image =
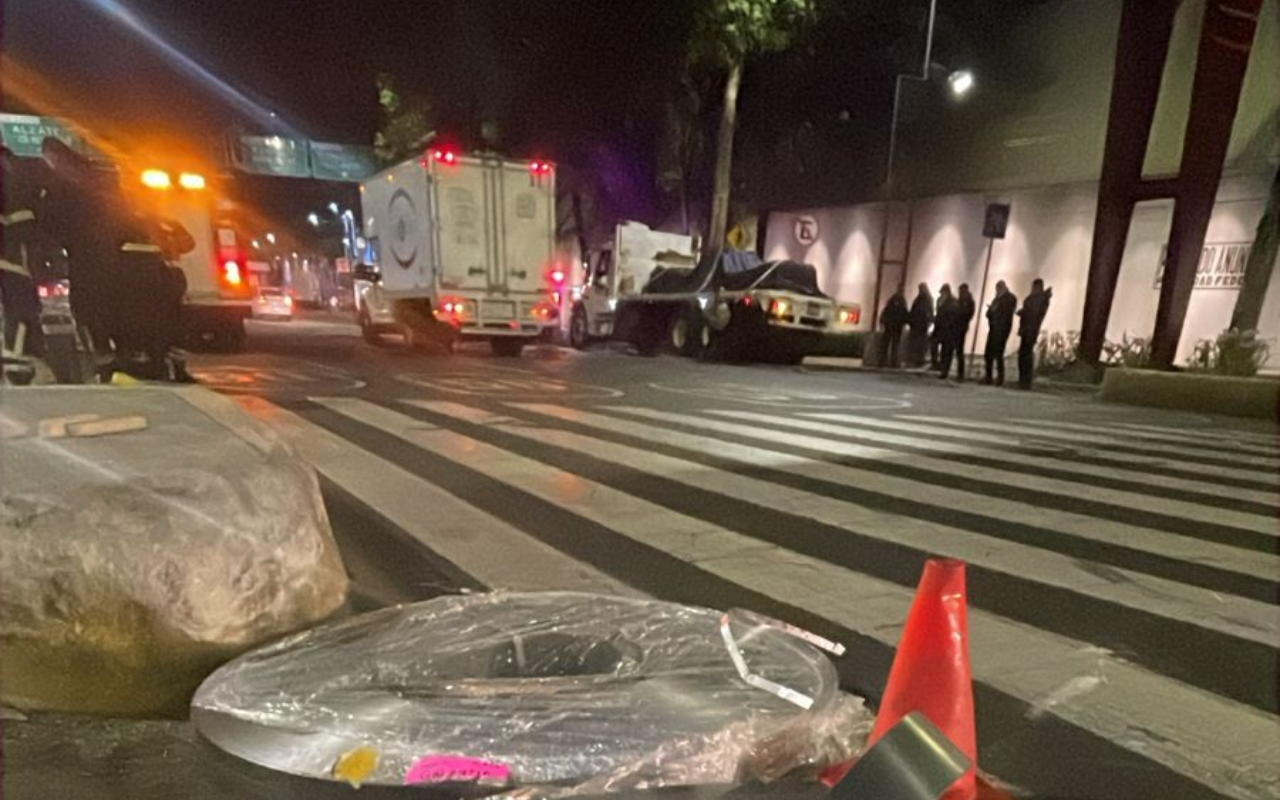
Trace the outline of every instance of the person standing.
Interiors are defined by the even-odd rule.
[[[934,300],[927,284],[922,282],[918,286],[918,293],[911,306],[908,318],[910,329],[907,351],[907,363],[913,367],[923,366],[926,351],[929,345],[929,330],[934,320]]]
[[[1005,378],[1005,365],[1004,358],[1008,340],[1011,333],[1017,302],[1016,296],[1009,291],[1006,283],[1001,279],[996,285],[996,295],[986,312],[989,331],[984,350],[985,374],[983,385],[993,385],[993,367],[995,375],[994,385],[1003,386]]]
[[[934,337],[939,347],[938,369],[940,378],[945,380],[948,376],[955,353],[962,311],[959,302],[951,293],[948,286],[944,286],[939,296],[934,333]]]
[[[899,285],[895,292],[888,301],[881,314],[881,320],[884,330],[885,342],[882,352],[884,356],[883,365],[896,370],[900,365],[900,351],[903,332],[909,317],[909,311],[905,298],[903,285]]]
[[[943,322],[942,309],[944,305],[954,302],[954,296],[949,284],[944,283],[937,298],[934,315],[935,325],[929,340],[930,346],[930,369],[939,369],[940,355],[943,344]],[[949,323],[955,321],[950,318]]]
[[[958,365],[958,381],[963,382],[966,378],[965,344],[970,326],[976,312],[976,302],[967,284],[960,284],[957,302],[959,309],[954,343],[955,355]]]
[[[1029,390],[1032,386],[1035,364],[1035,349],[1044,319],[1047,313],[1052,295],[1052,289],[1045,290],[1043,279],[1038,278],[1033,281],[1031,293],[1024,300],[1022,309],[1017,312],[1020,319],[1019,328],[1020,343],[1018,356],[1019,378],[1019,388]]]

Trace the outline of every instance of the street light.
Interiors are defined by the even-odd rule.
[[[273,232],[268,232],[265,236],[268,243],[274,245],[276,242],[276,238]]]
[[[319,215],[315,212],[309,213],[307,218],[309,223],[314,227],[318,227],[320,223]]]
[[[930,0],[926,31],[926,40],[920,73],[901,73],[896,76],[885,181],[885,200],[891,200],[893,195],[894,172],[901,101],[904,80],[927,83],[934,70],[946,68],[933,62],[932,56],[937,0]],[[886,207],[876,275],[874,295],[870,322],[872,334],[877,331],[885,255],[885,249],[888,236],[889,213]],[[970,70],[955,70],[948,75],[948,83],[954,98],[961,99],[975,87],[975,78]],[[903,267],[905,279],[906,263]]]
[[[958,98],[962,98],[973,88],[975,81],[973,74],[968,70],[958,70],[951,73],[948,77],[948,83],[954,97]]]
[[[339,206],[337,202],[330,202],[327,207],[330,212],[335,215],[339,215]]]

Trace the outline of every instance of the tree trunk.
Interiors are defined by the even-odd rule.
[[[1254,242],[1246,265],[1244,278],[1233,313],[1230,327],[1239,330],[1257,330],[1274,268],[1280,243],[1280,175],[1279,168],[1272,184],[1268,202],[1258,226]]]
[[[702,260],[704,264],[717,257],[723,250],[727,233],[729,205],[730,201],[733,147],[736,129],[737,102],[743,66],[740,60],[731,65],[725,86],[724,99],[718,139],[714,178],[712,210],[706,240],[703,244]]]

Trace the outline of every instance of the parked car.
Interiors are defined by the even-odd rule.
[[[261,287],[253,307],[253,318],[258,319],[271,319],[283,321],[292,320],[294,300],[284,290],[278,287]]]

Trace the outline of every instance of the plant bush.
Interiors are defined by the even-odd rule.
[[[1188,368],[1195,371],[1234,376],[1254,377],[1270,357],[1270,343],[1257,337],[1257,331],[1229,329],[1212,340],[1206,339],[1198,341],[1187,363]]]

